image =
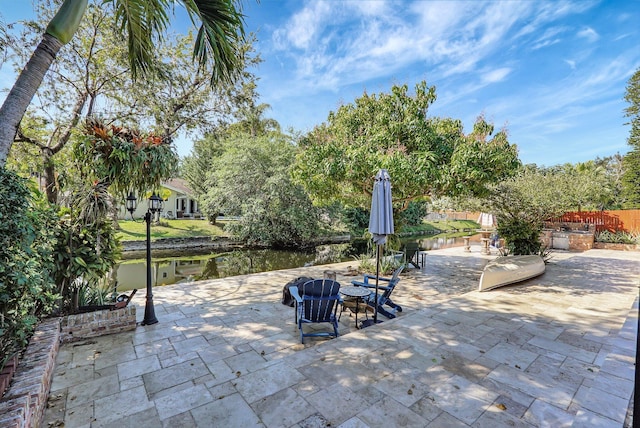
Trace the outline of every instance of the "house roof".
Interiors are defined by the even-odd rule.
[[[186,181],[186,180],[178,178],[174,178],[163,182],[162,186],[174,191],[178,193],[184,194],[188,196],[192,196],[193,192]]]

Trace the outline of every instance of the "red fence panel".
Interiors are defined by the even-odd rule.
[[[597,211],[569,212],[558,218],[551,219],[550,221],[568,223],[581,223],[594,224],[596,231],[608,230],[612,232],[624,231],[627,232],[640,232],[640,210],[612,210],[610,211]]]

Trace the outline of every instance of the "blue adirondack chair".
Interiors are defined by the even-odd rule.
[[[406,265],[403,264],[393,272],[391,278],[387,278],[379,277],[377,312],[390,319],[397,317],[393,312],[398,312],[402,312],[402,307],[391,300],[391,295],[400,279],[400,275]],[[372,290],[372,292],[368,298],[367,304],[372,307],[376,306],[374,289],[375,290],[376,284],[376,275],[365,274],[363,280],[364,281],[352,281],[352,285],[366,287]],[[393,311],[392,313],[384,308],[385,305],[391,307]]]
[[[330,279],[315,279],[307,282],[298,287],[294,286],[290,287],[290,292],[296,303],[296,322],[300,332],[301,341],[304,345],[304,337],[316,337],[321,336],[338,337],[338,326],[337,311],[338,305],[341,301],[341,297],[339,293],[340,285],[338,282]],[[333,326],[333,331],[319,331],[315,330],[311,332],[305,333],[303,329],[303,325],[312,323],[329,323]]]

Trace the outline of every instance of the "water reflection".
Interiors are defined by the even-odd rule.
[[[354,260],[359,255],[367,252],[366,243],[348,243],[317,246],[313,252],[269,250],[239,250],[223,253],[198,254],[194,255],[182,253],[174,256],[152,259],[152,282],[154,286],[159,286],[200,280],[221,278],[232,276],[313,265],[320,265]],[[143,289],[146,285],[146,267],[144,259],[122,261],[117,268],[118,291],[130,290],[134,288]],[[462,245],[462,237],[431,236],[402,239],[403,245],[409,242],[417,243],[421,250],[430,250]]]

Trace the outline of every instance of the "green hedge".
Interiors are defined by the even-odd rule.
[[[40,204],[33,197],[26,180],[0,167],[0,368],[9,357],[26,345],[39,319],[51,311],[57,298],[54,282],[51,276],[54,269],[52,252],[57,228],[57,215],[47,204]]]

